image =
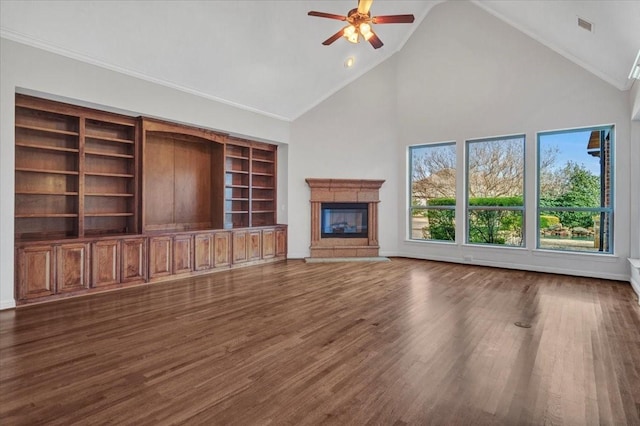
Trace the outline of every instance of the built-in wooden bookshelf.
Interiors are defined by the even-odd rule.
[[[136,123],[116,123],[98,120],[85,119],[84,146],[84,212],[85,222],[84,231],[85,235],[112,233],[127,233],[131,230],[137,229],[135,216],[136,208]]]
[[[137,199],[136,182],[136,119],[132,118],[16,94],[15,156],[15,232],[17,240],[45,239],[91,235],[133,233],[137,232],[136,207]]]
[[[20,304],[167,279],[173,276],[205,273],[237,266],[286,259],[286,225],[276,225],[276,145],[234,138],[218,132],[144,117],[131,117],[23,95],[16,95],[15,126],[15,201],[16,295]]]
[[[229,140],[225,147],[225,228],[231,228],[261,226],[268,226],[276,224],[276,146],[233,138]]]

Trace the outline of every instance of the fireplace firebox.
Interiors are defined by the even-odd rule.
[[[368,203],[321,203],[321,238],[368,238]]]

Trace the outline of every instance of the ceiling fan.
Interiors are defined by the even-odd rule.
[[[379,37],[375,34],[371,28],[372,24],[409,23],[415,22],[413,14],[377,16],[371,17],[369,10],[374,0],[358,0],[358,8],[350,10],[346,16],[314,11],[307,12],[309,16],[313,16],[339,20],[348,22],[349,24],[323,42],[322,45],[330,45],[341,37],[345,37],[349,42],[358,43],[361,37],[368,41],[376,50],[384,45]]]

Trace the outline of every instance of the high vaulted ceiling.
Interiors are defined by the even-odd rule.
[[[345,25],[340,21],[307,16],[307,11],[314,10],[343,15],[358,5],[356,0],[254,1],[231,0],[227,1],[110,1],[98,0],[72,1],[19,1],[1,0],[0,34],[4,37],[202,96],[286,120],[293,120],[400,49],[428,13],[440,0],[426,1],[374,0],[371,15],[414,14],[417,20],[412,24],[375,25],[374,29],[386,45],[376,51],[367,43],[352,44],[342,39],[329,46],[322,46],[322,42]],[[621,90],[627,90],[631,84],[627,77],[640,46],[640,1],[535,1],[475,0],[476,4],[533,37]],[[594,23],[594,32],[589,32],[577,26],[578,17]],[[349,56],[355,58],[355,66],[347,69],[343,64]]]

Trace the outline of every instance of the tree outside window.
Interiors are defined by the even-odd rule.
[[[446,241],[451,242],[455,241],[456,169],[456,150],[455,143],[444,143],[411,147],[409,152],[410,158],[411,174],[410,191],[411,195],[410,218],[410,238],[421,240]]]
[[[538,133],[538,222],[538,248],[545,249],[607,253],[613,253],[612,235],[613,219],[613,177],[612,170],[613,126],[607,126],[556,132]]]
[[[467,222],[467,242],[474,244],[485,244],[515,246],[524,246],[524,181],[525,161],[524,154],[525,140],[524,135],[467,141],[467,196],[466,200]]]

